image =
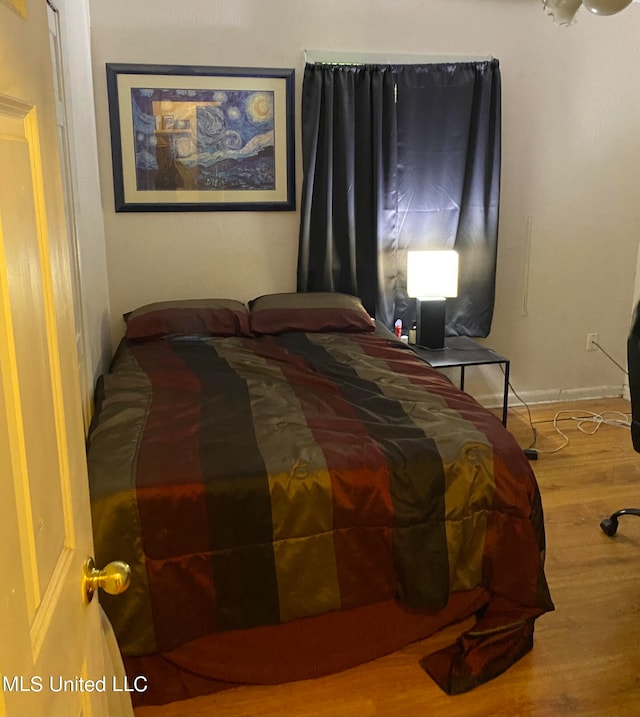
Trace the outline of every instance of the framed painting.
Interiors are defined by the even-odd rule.
[[[294,69],[274,69],[115,64],[106,64],[111,136],[115,205],[116,212],[164,211],[295,210],[294,109]]]

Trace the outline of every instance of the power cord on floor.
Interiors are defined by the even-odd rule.
[[[554,429],[563,439],[562,444],[553,449],[535,449],[538,454],[543,453],[549,454],[558,452],[564,448],[570,443],[569,438],[559,427],[558,422],[561,420],[571,420],[576,422],[576,428],[582,432],[592,436],[604,425],[626,428],[630,428],[631,422],[628,415],[617,411],[604,411],[600,413],[585,411],[585,415],[574,415],[574,410],[561,410],[554,415],[553,422]],[[588,431],[584,426],[588,424],[592,424],[592,428]],[[567,413],[570,414],[567,418],[561,419],[560,416]]]
[[[566,413],[573,414],[574,410],[562,410],[557,412],[552,420],[555,431],[563,438],[562,444],[553,449],[542,449],[536,448],[538,433],[528,404],[520,396],[509,381],[508,386],[511,391],[523,405],[527,411],[529,422],[533,436],[531,444],[523,450],[525,456],[531,460],[537,460],[539,454],[544,453],[549,454],[556,453],[565,448],[569,443],[569,438],[558,426],[559,420],[571,420],[576,421],[576,426],[580,431],[589,435],[595,434],[602,425],[626,428],[631,428],[631,415],[616,411],[605,411],[601,413],[597,413],[586,411],[584,415],[571,415],[565,419],[560,416]],[[601,346],[593,340],[594,345],[621,370],[628,376],[628,371],[619,363]],[[587,430],[584,426],[592,423],[592,430]],[[540,421],[537,423],[545,423],[549,421]],[[505,373],[501,364],[500,369]]]

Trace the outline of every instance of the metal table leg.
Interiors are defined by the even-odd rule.
[[[504,385],[503,408],[503,416],[502,421],[505,428],[507,424],[508,404],[509,381],[510,361],[506,361],[504,365],[505,365],[504,374]]]

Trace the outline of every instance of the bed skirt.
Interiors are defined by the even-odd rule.
[[[446,608],[436,612],[411,610],[397,601],[391,600],[353,609],[333,612],[278,625],[211,634],[170,651],[139,657],[124,657],[125,667],[131,682],[140,674],[146,677],[148,688],[146,692],[132,692],[133,706],[164,704],[209,694],[246,684],[277,684],[314,678],[348,669],[399,650],[479,611],[488,602],[488,594],[481,587],[471,591],[452,595]]]

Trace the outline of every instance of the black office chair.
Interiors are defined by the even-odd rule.
[[[633,446],[636,451],[640,453],[640,302],[635,311],[631,329],[627,343],[627,353],[632,416],[631,429],[631,434]],[[640,509],[634,508],[627,508],[616,511],[609,517],[602,520],[600,526],[604,533],[609,536],[615,535],[618,527],[618,518],[624,515],[633,515],[640,516]]]

